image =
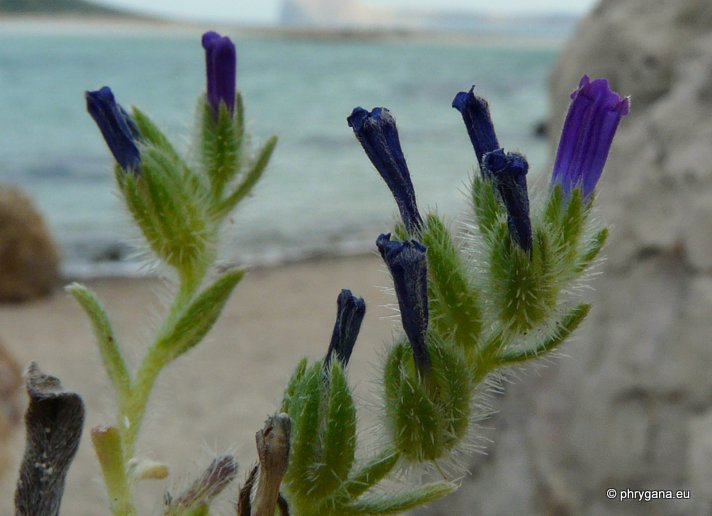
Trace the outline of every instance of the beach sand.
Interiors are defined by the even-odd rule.
[[[163,492],[185,486],[217,453],[234,452],[240,464],[239,480],[243,480],[256,458],[254,436],[268,415],[278,410],[285,384],[298,361],[305,356],[314,359],[322,357],[328,345],[336,313],[336,298],[341,288],[349,288],[367,301],[367,313],[349,368],[350,379],[361,399],[360,406],[373,401],[378,388],[370,379],[377,379],[382,351],[400,325],[389,305],[396,299],[381,288],[391,283],[378,255],[316,260],[250,271],[234,293],[215,327],[204,342],[163,372],[149,405],[149,414],[138,443],[139,455],[169,464],[171,474],[167,480],[144,480],[136,489],[142,514],[159,514]],[[77,304],[61,290],[51,298],[26,304],[0,306],[0,338],[23,366],[34,359],[45,372],[59,377],[67,389],[77,392],[85,399],[87,418],[79,451],[69,473],[61,513],[76,516],[107,514],[106,497],[88,431],[96,425],[114,423],[112,397],[87,320]],[[169,298],[166,286],[156,279],[115,279],[94,280],[88,283],[105,304],[119,340],[131,362],[135,365],[157,324]],[[12,495],[24,444],[24,428],[18,429],[10,443],[12,459],[0,482],[0,514],[11,514]],[[374,409],[359,414],[361,426],[372,426]],[[234,514],[225,501],[214,514]],[[236,482],[227,491],[237,492]]]

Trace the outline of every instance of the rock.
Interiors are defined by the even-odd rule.
[[[487,458],[475,457],[469,466],[473,474],[453,497],[433,506],[422,514],[475,514],[712,515],[712,306],[712,4],[707,0],[682,0],[652,3],[648,0],[604,0],[582,21],[558,60],[550,79],[553,115],[549,128],[554,150],[572,91],[583,74],[608,77],[616,91],[632,96],[632,113],[621,122],[597,196],[599,216],[612,227],[601,276],[594,279],[593,312],[563,350],[567,357],[521,375],[493,405],[500,412],[486,425],[492,427]],[[657,500],[646,502],[607,500],[606,489],[625,490],[691,490],[690,500]]]
[[[41,216],[27,195],[15,187],[0,185],[0,301],[22,301],[46,295],[52,292],[58,281],[58,253]]]

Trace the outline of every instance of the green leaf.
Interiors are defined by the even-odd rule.
[[[169,154],[173,160],[180,163],[185,166],[182,159],[168,139],[159,128],[147,115],[137,108],[133,106],[132,111],[132,117],[138,129],[141,136],[141,140],[147,142]]]
[[[471,285],[464,266],[447,229],[436,215],[428,214],[422,238],[427,250],[431,319],[443,335],[452,337],[463,349],[470,349],[477,345],[482,327],[482,319],[479,294]]]
[[[116,339],[107,314],[101,303],[93,293],[83,285],[74,282],[66,288],[84,310],[91,322],[104,367],[111,382],[117,394],[120,404],[127,400],[130,395],[131,387],[131,377]]]
[[[495,230],[499,224],[504,213],[504,209],[498,200],[493,183],[491,180],[474,177],[472,187],[472,199],[474,212],[478,225],[483,236],[487,240],[493,238]]]
[[[572,309],[558,324],[554,332],[550,337],[540,344],[528,349],[522,350],[509,350],[500,352],[497,358],[499,365],[503,366],[521,363],[538,357],[552,351],[562,344],[587,316],[591,308],[591,304],[581,304]]]
[[[584,253],[580,258],[574,272],[579,273],[586,269],[598,255],[604,246],[608,236],[608,228],[603,228],[589,241],[587,243]]]
[[[325,426],[321,442],[321,453],[312,471],[313,484],[310,496],[317,498],[325,498],[339,487],[348,476],[354,461],[356,445],[356,411],[348,384],[338,360],[332,361],[329,373],[329,393],[328,406],[322,417],[321,425]]]
[[[154,349],[164,365],[191,349],[198,344],[213,326],[234,288],[244,276],[244,270],[234,270],[223,275],[197,296],[178,318],[176,322],[158,339]]]
[[[294,398],[298,385],[301,381],[307,369],[308,360],[304,357],[298,364],[294,371],[286,388],[284,393],[283,400],[280,412],[285,413],[289,413],[291,400]]]
[[[437,482],[435,483],[427,484],[412,490],[396,493],[391,492],[378,496],[372,496],[366,495],[357,501],[344,507],[341,513],[345,516],[352,515],[369,515],[392,514],[400,513],[432,502],[449,494],[457,489],[457,484],[446,482]]]
[[[561,186],[557,183],[551,191],[545,207],[544,216],[545,222],[554,227],[558,227],[563,203],[563,195]]]
[[[289,414],[292,422],[290,441],[290,451],[289,466],[284,479],[290,490],[299,497],[308,497],[313,490],[312,473],[314,461],[318,460],[319,446],[319,425],[323,378],[321,367],[321,362],[317,362],[308,369],[300,383],[296,387]]]
[[[400,458],[398,453],[394,450],[385,450],[375,457],[369,460],[350,476],[347,481],[343,483],[338,498],[342,497],[351,500],[355,499],[368,490],[377,484],[389,474]]]
[[[223,217],[235,208],[244,198],[248,196],[253,188],[259,180],[264,172],[270,160],[272,154],[277,143],[277,136],[272,136],[261,149],[256,160],[253,163],[250,169],[240,183],[230,195],[219,203],[216,211],[217,217]]]

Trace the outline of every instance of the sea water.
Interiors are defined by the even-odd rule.
[[[345,120],[355,106],[387,106],[397,119],[402,145],[411,171],[421,211],[433,209],[452,219],[467,210],[466,184],[476,169],[474,155],[459,113],[450,107],[454,94],[475,84],[477,92],[488,99],[501,144],[509,150],[519,150],[528,156],[532,175],[545,173],[548,160],[546,142],[533,136],[533,127],[547,116],[546,81],[558,50],[556,45],[480,41],[456,42],[332,40],[244,37],[238,35],[238,86],[245,98],[248,126],[258,144],[274,133],[280,138],[272,163],[252,198],[242,204],[225,228],[226,244],[222,252],[224,261],[255,265],[312,256],[361,252],[371,249],[378,234],[391,229],[396,209],[388,190],[366,158]],[[65,272],[70,275],[124,274],[137,269],[134,262],[122,265],[116,260],[141,239],[129,229],[128,216],[114,185],[111,157],[85,107],[83,91],[109,85],[123,106],[137,105],[147,112],[181,148],[186,147],[192,132],[197,97],[204,88],[204,60],[199,40],[194,33],[95,31],[23,31],[0,31],[0,181],[20,185],[35,199],[61,249]]]

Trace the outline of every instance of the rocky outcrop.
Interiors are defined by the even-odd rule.
[[[573,341],[564,348],[567,357],[525,373],[494,404],[500,413],[489,423],[492,442],[486,456],[473,458],[470,477],[455,496],[422,512],[429,514],[469,514],[712,515],[712,194],[712,4],[706,0],[651,2],[647,0],[605,0],[583,21],[561,55],[551,77],[552,138],[557,140],[569,96],[582,74],[608,77],[616,91],[633,96],[631,114],[621,123],[597,197],[601,217],[612,227],[602,276],[595,279],[594,310]],[[620,501],[621,490],[690,490],[690,500]],[[614,499],[608,500],[606,490],[616,489]]]
[[[0,301],[22,301],[46,295],[54,289],[58,280],[58,253],[41,216],[27,196],[15,187],[0,185]]]

